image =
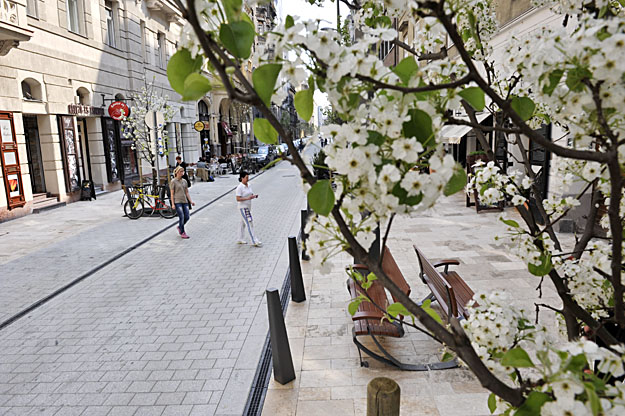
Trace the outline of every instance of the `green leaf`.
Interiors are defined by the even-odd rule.
[[[464,188],[467,183],[467,179],[466,172],[460,164],[456,163],[454,167],[454,172],[452,176],[448,182],[445,186],[444,191],[444,195],[447,196],[454,194],[460,191]]]
[[[545,393],[534,391],[532,391],[528,396],[524,403],[518,408],[514,414],[514,416],[533,416],[540,415],[540,410],[544,403],[551,400],[550,399],[549,395]]]
[[[274,127],[270,123],[267,119],[261,118],[256,118],[253,125],[254,135],[262,142],[268,144],[276,144],[278,141],[278,134]]]
[[[492,414],[494,413],[497,407],[496,399],[496,395],[493,393],[491,393],[488,398],[488,406],[489,410],[491,413]]]
[[[557,69],[553,71],[548,75],[549,84],[544,86],[542,90],[544,94],[551,95],[559,83],[561,79],[565,72],[561,69]]]
[[[294,26],[294,20],[292,16],[288,14],[285,20],[285,28],[288,29]]]
[[[310,89],[299,90],[295,95],[294,100],[294,104],[297,111],[300,117],[305,121],[309,121],[312,115],[314,104],[313,100],[314,90]]]
[[[590,403],[593,416],[598,416],[602,408],[597,393],[596,393],[594,385],[590,383],[584,383],[586,393],[588,397]]]
[[[307,195],[308,202],[310,206],[317,214],[325,216],[329,215],[335,203],[335,196],[329,180],[319,180],[312,186]]]
[[[468,87],[457,93],[465,100],[477,111],[482,111],[485,106],[485,95],[482,89],[478,87]]]
[[[198,73],[192,73],[185,78],[182,97],[182,101],[192,101],[197,100],[205,96],[212,88],[212,87],[208,79],[202,75]]]
[[[412,196],[408,196],[407,191],[400,186],[400,183],[396,183],[391,193],[399,199],[400,204],[404,204],[412,206],[416,205],[421,202],[423,198],[423,194],[419,193],[418,195]]]
[[[179,49],[170,59],[167,68],[167,74],[170,84],[175,91],[182,95],[184,94],[184,85],[185,81],[190,74],[200,70],[202,63],[202,57],[198,55],[195,59],[193,59],[189,50],[185,49]]]
[[[431,300],[427,299],[420,305],[423,310],[440,324],[443,325],[443,321],[439,315],[435,310],[431,308]]]
[[[242,8],[242,0],[222,0],[222,2],[228,21],[232,22],[236,21],[241,12]]]
[[[265,64],[253,71],[252,78],[254,87],[260,98],[267,106],[271,106],[271,100],[278,75],[281,69],[282,65],[278,64]]]
[[[529,120],[532,116],[534,112],[535,108],[535,104],[530,98],[526,97],[516,97],[512,99],[511,106],[514,111],[521,117],[523,121]]]
[[[403,131],[405,137],[416,137],[418,141],[425,145],[426,145],[433,136],[432,121],[431,117],[424,111],[417,109],[413,109],[409,111],[410,119],[409,121],[403,123]]]
[[[236,21],[238,22],[225,23],[220,26],[219,38],[227,50],[234,56],[241,59],[247,59],[250,55],[255,33],[253,25],[246,21]]]
[[[505,224],[511,227],[518,228],[519,228],[519,224],[515,221],[514,220],[501,218],[501,221]]]
[[[387,313],[394,318],[395,318],[399,315],[407,316],[411,316],[412,315],[401,303],[397,302],[392,304],[387,307]]]
[[[586,68],[582,67],[576,67],[571,69],[567,73],[567,77],[565,82],[567,86],[571,90],[575,92],[580,92],[584,91],[586,87],[583,83],[583,79],[589,79],[592,77],[592,73]]]
[[[569,371],[576,373],[576,372],[580,372],[589,365],[586,356],[582,353],[575,356],[573,356],[565,368]]]
[[[517,347],[510,350],[505,353],[501,360],[501,364],[504,366],[508,366],[517,368],[530,367],[534,367],[534,365],[526,351],[522,347]]]
[[[540,265],[528,264],[528,269],[531,274],[541,277],[549,273],[553,267],[551,260],[551,254],[549,253],[543,252],[540,257],[541,263]]]
[[[359,296],[351,301],[348,306],[348,311],[352,317],[356,313],[360,305],[364,299],[363,298]]]
[[[386,141],[385,136],[376,131],[370,130],[368,130],[368,139],[367,144],[374,144],[378,146],[380,146]]]
[[[442,362],[446,362],[451,360],[455,357],[454,354],[451,353],[447,351],[445,351],[441,359]]]
[[[418,71],[418,66],[413,56],[408,57],[403,59],[399,64],[395,66],[392,70],[401,80],[403,84],[407,85],[409,82],[413,74]]]

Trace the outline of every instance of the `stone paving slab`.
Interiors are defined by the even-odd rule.
[[[401,415],[478,416],[490,415],[487,405],[488,392],[483,388],[468,369],[462,368],[441,371],[403,372],[368,358],[370,368],[360,367],[357,348],[352,341],[352,320],[347,310],[349,295],[345,287],[346,276],[343,267],[353,262],[352,258],[344,254],[335,260],[335,266],[329,275],[322,275],[305,261],[302,266],[308,301],[299,304],[291,302],[287,310],[286,323],[297,379],[283,386],[271,379],[262,414],[266,416],[362,415],[366,414],[366,388],[369,381],[378,376],[389,377],[397,381],[401,389]],[[433,211],[414,218],[396,217],[387,243],[412,290],[411,298],[421,300],[428,294],[428,290],[418,277],[420,269],[412,244],[416,244],[432,262],[448,258],[457,259],[462,263],[454,268],[474,291],[512,290],[515,304],[533,309],[533,303],[539,297],[536,288],[538,282],[505,247],[495,243],[492,237],[505,231],[498,212],[476,213],[474,209],[464,207],[464,195],[455,195],[441,201]],[[402,362],[436,362],[441,356],[440,345],[423,334],[409,328],[403,338],[380,338],[383,345]],[[559,300],[552,286],[547,281],[543,286],[543,302],[558,306]],[[554,319],[552,314],[540,312],[541,322],[548,326]],[[361,336],[360,341],[374,349],[373,343]],[[513,218],[518,215],[511,209],[507,209],[506,214]],[[568,241],[571,236],[562,236]]]
[[[122,190],[103,195],[94,201],[80,201],[62,208],[31,215],[0,224],[0,323],[117,254],[177,220],[166,220],[157,215],[133,220],[125,218],[121,204]],[[226,175],[217,178],[215,182],[195,182],[190,189],[190,194],[198,208],[235,187],[238,183],[237,175]]]
[[[252,186],[261,197],[255,201],[253,210],[258,237],[266,244],[262,248],[236,245],[239,217],[232,193],[193,216],[187,227],[191,240],[181,240],[173,228],[75,286],[0,332],[0,414],[118,415],[240,415],[245,404],[253,375],[266,332],[266,307],[263,302],[264,289],[281,284],[286,271],[286,237],[299,227],[299,211],[305,199],[293,167],[281,163],[253,181]],[[121,228],[130,224],[126,218]]]

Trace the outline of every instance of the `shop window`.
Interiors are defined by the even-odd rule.
[[[35,18],[38,18],[38,8],[37,4],[38,0],[27,0],[26,6],[26,10],[27,16]]]
[[[13,113],[2,112],[0,115],[0,161],[8,205],[8,210],[25,205],[25,201],[19,157],[13,118]]]
[[[81,0],[67,0],[67,29],[72,32],[78,34],[84,34],[84,23],[83,25],[84,18],[83,16],[84,14],[82,2]]]
[[[37,81],[31,78],[27,78],[21,82],[22,96],[24,100],[33,101],[42,101],[42,91],[41,84]]]
[[[112,47],[116,47],[116,26],[117,28],[116,19],[116,14],[117,10],[114,7],[111,1],[105,1],[105,7],[104,5],[105,13],[105,30],[104,41],[107,45]]]

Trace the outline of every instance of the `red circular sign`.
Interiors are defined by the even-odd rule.
[[[114,101],[116,102],[111,103],[108,109],[108,112],[111,117],[116,120],[121,120],[124,116],[128,116],[130,112],[128,106],[124,102],[118,101]]]

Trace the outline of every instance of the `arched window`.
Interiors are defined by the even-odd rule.
[[[36,101],[42,101],[42,91],[40,83],[34,79],[30,78],[26,78],[21,82],[21,86],[23,99],[27,100]]]
[[[85,105],[90,105],[90,95],[89,91],[85,88],[81,87],[76,90],[76,92],[77,100],[78,104]]]
[[[208,106],[204,101],[199,101],[198,104],[198,111],[199,115],[209,115],[209,111]]]

